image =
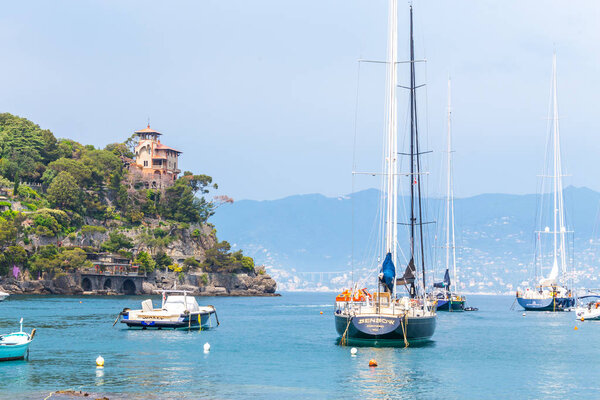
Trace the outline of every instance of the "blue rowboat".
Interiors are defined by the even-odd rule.
[[[2,335],[0,337],[0,361],[7,361],[24,359],[28,352],[29,346],[35,335],[35,329],[32,330],[31,334],[23,333],[22,326],[23,319],[21,318],[20,324],[22,329],[19,332]]]

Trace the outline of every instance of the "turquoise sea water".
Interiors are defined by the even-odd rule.
[[[337,346],[333,319],[332,294],[285,293],[280,298],[199,298],[199,303],[216,305],[221,327],[210,331],[134,331],[125,329],[119,324],[111,329],[116,314],[124,307],[138,308],[144,297],[99,297],[13,296],[0,304],[0,334],[18,330],[18,319],[23,316],[26,329],[38,328],[28,361],[0,362],[0,399],[44,399],[51,391],[73,389],[102,394],[112,399],[339,399],[359,398],[366,399],[414,398],[422,399],[575,398],[600,398],[598,363],[600,359],[600,323],[575,321],[573,313],[528,313],[524,318],[521,311],[509,311],[513,297],[468,296],[468,304],[481,308],[478,312],[438,314],[438,327],[431,343],[420,348],[359,348],[357,357],[351,357],[350,348]],[[105,369],[96,369],[94,360],[100,354],[106,359]],[[210,342],[212,349],[207,355],[203,352],[204,342]],[[380,364],[376,369],[367,367],[372,357]],[[155,304],[160,304],[160,297],[154,297]]]

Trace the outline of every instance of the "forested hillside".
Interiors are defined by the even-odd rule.
[[[81,144],[71,139],[57,139],[53,133],[24,118],[5,113],[0,116],[0,275],[8,275],[15,267],[24,275],[38,277],[45,273],[69,272],[90,266],[89,254],[103,252],[117,253],[139,265],[142,271],[150,272],[156,268],[163,268],[182,273],[190,269],[201,269],[208,272],[243,271],[254,273],[254,261],[239,251],[232,253],[230,243],[217,241],[215,227],[206,222],[219,204],[208,197],[217,187],[210,176],[197,174],[187,171],[166,189],[148,189],[130,173],[128,166],[133,161],[134,135],[121,143],[111,143],[102,148]]]

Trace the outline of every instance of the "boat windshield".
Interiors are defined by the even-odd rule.
[[[194,297],[190,296],[175,295],[167,296],[164,306],[165,309],[171,312],[179,313],[183,313],[186,309],[191,312],[199,312],[199,306]],[[187,302],[187,308],[186,305],[186,300]]]

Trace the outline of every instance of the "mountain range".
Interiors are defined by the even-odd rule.
[[[219,231],[219,236],[254,258],[256,263],[266,265],[282,289],[332,290],[349,283],[353,269],[356,277],[363,277],[376,270],[378,250],[377,233],[381,225],[380,211],[381,196],[377,189],[369,189],[345,196],[327,197],[319,194],[299,195],[269,201],[242,200],[220,208],[212,218]],[[539,215],[551,215],[549,196],[498,194],[484,194],[455,200],[457,253],[460,287],[468,292],[503,293],[510,292],[532,276],[536,239],[535,231],[551,224],[551,219],[538,220]],[[600,202],[600,193],[587,188],[569,186],[564,192],[567,229],[575,232],[569,235],[570,257],[577,272],[576,283],[591,285],[597,275],[595,249],[591,242],[596,239],[597,216]],[[444,273],[441,262],[443,235],[439,234],[443,227],[444,199],[430,198],[422,220],[432,223],[427,225],[428,271],[438,277]],[[404,225],[399,227],[399,243],[407,243],[408,231]],[[541,246],[542,252],[546,253],[549,248]]]

